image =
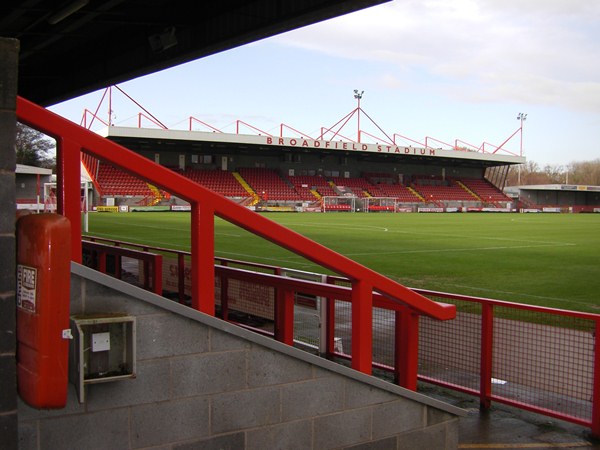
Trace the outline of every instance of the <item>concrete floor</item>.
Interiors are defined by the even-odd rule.
[[[458,392],[442,389],[434,386],[424,385],[419,387],[419,392],[462,408],[468,412],[468,416],[460,418],[459,433],[459,449],[535,449],[539,450],[550,449],[600,449],[600,439],[594,439],[591,435],[590,429],[567,422],[541,415],[532,413],[498,403],[493,403],[491,409],[483,412],[479,410],[479,404],[478,399]]]

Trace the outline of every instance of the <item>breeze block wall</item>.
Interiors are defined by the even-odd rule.
[[[71,314],[107,314],[124,313],[137,317],[137,378],[86,386],[86,403],[79,403],[74,386],[70,385],[68,404],[63,410],[36,410],[19,401],[19,446],[20,450],[65,449],[128,449],[145,448],[178,450],[205,449],[412,449],[453,449],[458,447],[458,417],[463,414],[462,410],[264,337],[73,263],[71,283]]]
[[[18,71],[19,41],[0,37],[0,448],[8,450],[17,448],[17,406],[16,383],[16,301],[15,296],[16,274],[16,253],[15,220],[16,203],[15,180],[16,154],[15,150],[17,79]]]

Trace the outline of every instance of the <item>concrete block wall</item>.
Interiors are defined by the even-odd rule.
[[[15,262],[16,241],[15,236],[15,173],[16,161],[15,144],[16,122],[16,105],[19,43],[16,39],[0,38],[0,448],[8,450],[17,448],[17,405],[16,382],[16,335]]]
[[[87,386],[85,403],[79,404],[73,385],[69,389],[68,405],[64,410],[38,411],[19,401],[19,448],[24,450],[61,449],[133,449],[144,448],[181,450],[190,449],[368,449],[452,449],[458,446],[458,419],[462,410],[355,371],[208,316],[73,263],[71,314],[124,313],[137,317],[137,378]]]

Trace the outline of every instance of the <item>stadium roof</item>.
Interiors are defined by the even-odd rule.
[[[52,170],[48,168],[44,168],[33,166],[20,164],[16,164],[15,174],[47,175],[52,175]]]
[[[3,0],[0,7],[0,36],[18,39],[20,43],[18,91],[20,95],[43,106],[48,106],[95,90],[271,36],[388,1],[384,0],[209,0],[200,2],[195,0],[106,0]]]
[[[263,153],[302,152],[341,154],[347,155],[360,154],[362,158],[369,158],[381,160],[388,158],[402,159],[406,161],[425,161],[429,163],[437,162],[459,166],[494,166],[523,163],[525,158],[511,155],[447,149],[417,147],[379,143],[360,143],[344,141],[318,140],[301,137],[281,137],[261,134],[255,135],[167,129],[122,127],[111,126],[98,131],[101,135],[126,146],[133,150],[175,151],[192,153],[202,148],[225,151],[233,149],[240,151],[250,151]]]

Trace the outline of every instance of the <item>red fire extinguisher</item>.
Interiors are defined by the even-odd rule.
[[[32,407],[41,408],[61,408],[66,405],[68,377],[68,358],[70,331],[69,322],[70,292],[70,222],[66,217],[56,214],[28,214],[19,218],[17,224],[17,376],[18,392],[22,399]]]

